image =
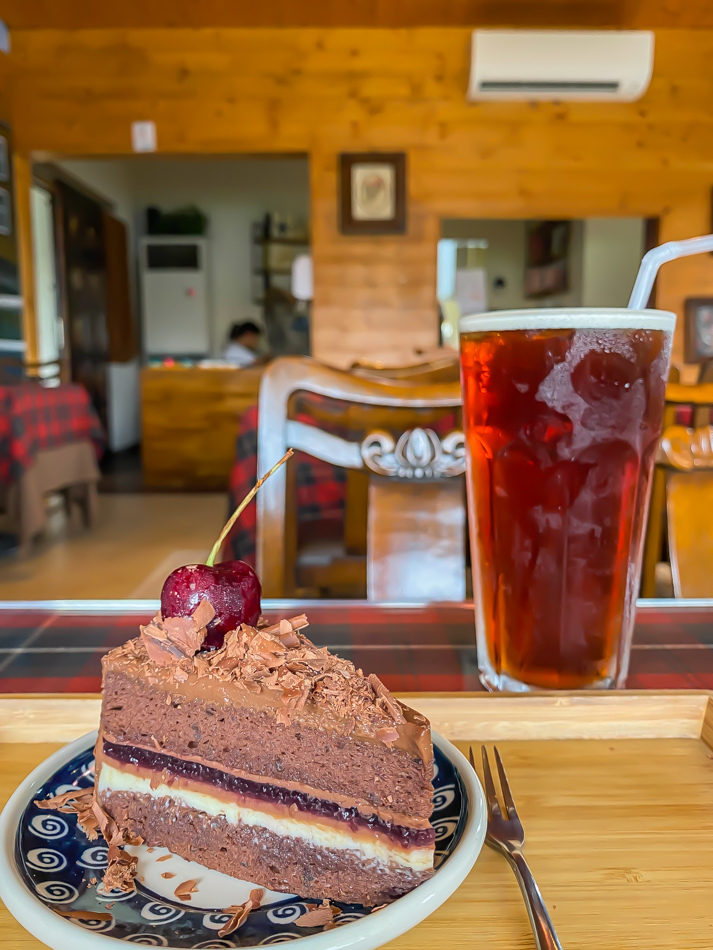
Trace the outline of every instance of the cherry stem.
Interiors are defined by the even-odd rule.
[[[207,566],[212,567],[224,541],[239,516],[256,494],[265,481],[293,455],[293,449],[290,448],[286,453],[267,473],[260,477],[252,488],[239,505],[222,530],[209,555],[206,561]]]

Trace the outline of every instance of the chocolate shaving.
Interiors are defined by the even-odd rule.
[[[96,840],[99,836],[100,827],[94,809],[94,788],[78,788],[44,800],[34,802],[39,808],[56,810],[66,814],[77,814],[77,825],[82,829],[89,840]]]
[[[174,895],[180,900],[191,900],[191,894],[198,892],[197,879],[190,879],[178,885],[174,891]]]
[[[386,903],[383,903],[383,904],[373,907],[370,912],[372,914],[377,912],[383,909],[388,906],[390,906]]]
[[[396,723],[403,724],[405,721],[401,707],[375,673],[368,676],[368,682],[372,687],[379,701],[384,704]]]
[[[244,922],[252,908],[252,904],[249,899],[245,904],[234,910],[232,907],[227,909],[225,913],[232,913],[232,917],[218,932],[219,937],[224,937],[232,933],[240,927]]]
[[[111,921],[113,918],[111,914],[102,912],[96,912],[89,910],[74,909],[76,910],[58,910],[54,911],[61,917],[88,921],[96,920],[103,921]]]
[[[327,901],[323,901],[321,905],[306,905],[308,908],[308,912],[300,916],[295,922],[296,926],[302,928],[313,928],[327,925],[332,923],[334,917],[338,916],[341,912],[339,909],[333,906]]]
[[[141,634],[149,659],[160,666],[174,666],[177,660],[193,657],[202,647],[206,634],[207,625],[213,618],[215,611],[208,601],[203,599],[190,617],[175,617],[163,619],[159,613],[149,624],[140,627]]]
[[[171,879],[175,877],[177,875],[173,872],[163,872],[161,875],[162,878],[167,879]]]
[[[89,841],[95,841],[99,836],[99,827],[91,806],[77,812],[77,824],[84,832]]]
[[[218,932],[219,937],[224,937],[232,933],[240,927],[244,922],[251,910],[259,907],[264,895],[264,890],[260,888],[251,890],[249,899],[242,905],[233,905],[226,909],[223,913],[228,914],[233,914],[231,918]]]
[[[168,854],[163,855],[156,859],[156,863],[159,863],[164,861],[169,860],[174,856],[170,853],[166,853]]]
[[[259,627],[260,632],[278,636],[286,647],[297,647],[301,644],[299,638],[295,636],[295,632],[308,626],[310,624],[305,613],[296,617],[289,619],[283,619],[278,623],[267,626]]]
[[[117,889],[124,892],[130,892],[135,888],[134,880],[137,870],[138,858],[123,851],[118,851],[117,856],[110,856],[109,863],[103,877],[103,886],[106,891]]]
[[[108,857],[109,862],[118,858],[124,843],[124,832],[118,829],[117,829],[109,840]]]
[[[165,634],[162,637],[158,635],[159,628],[154,621],[150,625],[140,627],[142,637],[144,641],[149,659],[158,666],[168,666],[172,665],[174,661],[183,657],[183,655],[179,649],[170,642]]]
[[[91,804],[90,811],[97,828],[108,843],[108,865],[103,877],[102,884],[103,888],[108,891],[116,889],[126,892],[133,891],[138,859],[122,850],[123,843],[135,845],[143,843],[143,838],[139,835],[132,835],[128,829],[120,830],[113,818],[105,812],[97,801],[93,799]]]
[[[202,599],[192,616],[192,618],[199,629],[206,628],[215,615],[215,610],[207,599]]]
[[[109,859],[116,856],[116,851],[119,845],[123,843],[123,835],[118,829],[114,819],[105,812],[101,807],[99,803],[95,800],[92,805],[92,810],[102,835],[109,844]]]
[[[78,788],[44,800],[38,800],[34,801],[35,805],[42,809],[46,809],[59,810],[68,803],[87,795],[93,795],[93,789]]]

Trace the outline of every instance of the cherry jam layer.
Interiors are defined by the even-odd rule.
[[[355,833],[366,830],[383,834],[405,849],[433,847],[436,833],[432,827],[425,829],[413,829],[384,820],[374,815],[368,816],[361,815],[356,807],[347,807],[312,796],[306,793],[234,776],[201,763],[185,760],[132,746],[116,744],[103,739],[103,755],[119,764],[129,765],[161,773],[164,769],[171,776],[196,782],[245,798],[286,807],[295,805],[298,811],[306,816],[321,817],[339,821]]]

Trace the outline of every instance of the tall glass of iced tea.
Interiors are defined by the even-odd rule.
[[[623,685],[627,672],[652,472],[662,421],[675,315],[662,311],[596,310],[511,311],[465,317],[460,321],[464,422],[468,452],[468,496],[476,611],[476,638],[481,679],[489,688],[515,690],[538,688],[603,688]]]

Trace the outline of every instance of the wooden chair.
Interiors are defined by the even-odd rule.
[[[431,354],[419,356],[416,363],[412,355],[397,364],[363,358],[352,363],[351,372],[365,379],[388,379],[397,380],[409,385],[458,382],[460,377],[459,353],[454,350],[439,349]],[[362,470],[349,470],[347,474],[345,522],[345,537],[346,549],[350,554],[365,557],[367,550],[367,526],[365,517],[368,495],[368,475]],[[356,406],[349,412],[353,422],[359,414],[361,407]]]
[[[663,550],[664,535],[667,536],[674,592],[676,597],[713,596],[713,454],[710,450],[712,428],[708,425],[692,428],[674,424],[676,407],[682,405],[709,412],[713,402],[713,383],[691,386],[670,382],[666,390],[666,408],[664,414],[664,431],[655,470],[644,551],[641,592],[642,597],[656,597],[656,566]]]
[[[444,352],[444,356],[408,365],[396,366],[390,366],[379,361],[359,360],[352,364],[351,370],[354,374],[364,378],[375,378],[399,380],[411,384],[449,382],[457,382],[460,377],[460,368],[459,355],[457,351]]]
[[[307,358],[286,357],[270,364],[263,377],[259,400],[258,472],[267,471],[289,446],[344,468],[368,473],[367,543],[367,598],[372,600],[391,601],[463,600],[465,593],[465,504],[462,477],[465,467],[464,436],[455,430],[441,440],[414,410],[441,410],[461,405],[461,394],[458,382],[413,386],[398,380],[369,379],[332,369]],[[290,477],[290,465],[282,467],[263,487],[258,495],[257,567],[266,597],[291,596],[294,591],[296,533],[286,517],[286,495]],[[407,422],[399,439],[380,428],[371,429],[360,442],[351,442],[287,417],[290,397],[301,390],[346,402],[365,412],[393,409],[401,422]]]
[[[712,420],[711,415],[711,407],[707,405],[704,405],[694,408],[692,424],[694,428],[698,428],[702,426],[710,424]],[[697,379],[697,385],[713,383],[713,360],[707,360],[700,363]]]
[[[713,596],[713,426],[707,425],[695,428],[672,426],[665,431],[661,444],[661,464],[667,467],[667,513],[669,550],[674,596],[688,598],[709,598]]]

